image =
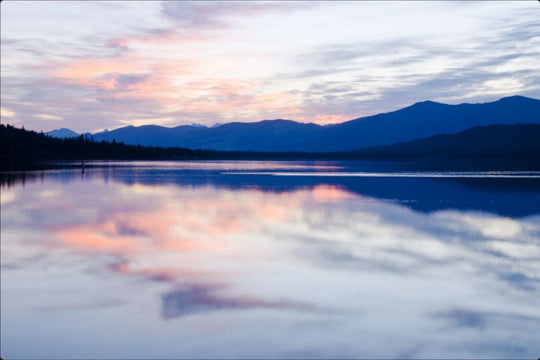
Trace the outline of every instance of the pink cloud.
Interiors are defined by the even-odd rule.
[[[177,45],[187,44],[195,42],[202,42],[211,40],[216,38],[216,35],[202,32],[189,32],[185,31],[181,32],[170,29],[150,32],[144,34],[140,34],[115,38],[109,41],[109,44],[116,47],[127,48],[135,46],[140,44],[145,45],[163,46],[170,45],[179,46]]]

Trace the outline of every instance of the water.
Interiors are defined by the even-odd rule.
[[[443,171],[393,167],[386,163],[322,162],[92,162],[83,169],[63,169],[2,175],[1,202],[1,358],[480,358],[535,358],[539,357],[540,309],[540,172]]]

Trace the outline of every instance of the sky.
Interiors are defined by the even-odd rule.
[[[278,118],[322,124],[330,124],[398,109],[420,101],[430,100],[453,104],[493,101],[505,96],[518,95],[540,98],[540,3],[536,1],[417,1],[409,2],[387,1],[238,1],[152,2],[136,1],[8,1],[1,2],[1,122],[40,131],[66,127],[78,132],[92,132],[132,125],[154,124],[170,127],[195,123],[206,125],[236,121],[247,122]]]

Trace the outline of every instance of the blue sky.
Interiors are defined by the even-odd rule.
[[[1,7],[1,32],[2,122],[39,130],[67,127],[79,132],[111,129],[127,125],[159,124],[165,126],[199,123],[207,125],[232,121],[254,121],[279,118],[327,124],[392,110],[428,99],[448,103],[493,101],[501,97],[518,94],[540,98],[540,3],[532,1],[461,1],[417,2],[377,1],[223,2],[202,1],[192,2],[137,2],[3,1]]]

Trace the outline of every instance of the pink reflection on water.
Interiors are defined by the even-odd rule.
[[[48,246],[54,248],[66,248],[81,254],[102,258],[103,269],[119,277],[132,278],[165,284],[168,288],[162,297],[162,315],[166,318],[182,316],[196,312],[223,309],[271,308],[280,309],[312,309],[311,305],[285,299],[259,296],[241,291],[243,279],[254,276],[245,263],[255,264],[264,268],[281,256],[278,248],[269,244],[264,232],[284,226],[295,226],[302,209],[318,203],[340,201],[357,196],[337,187],[324,185],[287,192],[266,192],[256,189],[238,191],[218,189],[212,187],[188,188],[114,184],[106,189],[106,203],[101,205],[97,213],[89,211],[90,205],[84,205],[80,193],[65,191],[64,196],[72,203],[79,203],[81,208],[72,211],[95,214],[83,222],[51,225],[47,226],[52,232]],[[67,217],[66,211],[61,211],[60,218]]]
[[[357,198],[361,196],[348,192],[338,187],[329,185],[319,185],[314,187],[312,191],[312,195],[316,201],[325,202],[329,202],[342,201],[351,198]]]
[[[57,231],[55,235],[56,240],[62,244],[71,248],[91,252],[98,252],[120,254],[130,254],[138,249],[138,245],[132,238],[114,235],[112,237],[109,235],[97,232],[94,226],[84,225]]]
[[[74,249],[92,252],[111,253],[126,256],[162,251],[218,253],[227,252],[230,243],[224,240],[229,236],[256,234],[260,229],[261,224],[268,223],[277,225],[292,220],[297,210],[314,202],[328,202],[341,201],[359,196],[334,186],[320,185],[310,189],[303,189],[288,193],[274,193],[251,189],[238,192],[229,191],[217,198],[210,192],[199,190],[200,194],[167,199],[163,193],[158,205],[153,204],[151,211],[133,210],[133,198],[128,202],[119,195],[113,202],[118,201],[112,209],[107,209],[96,218],[81,224],[65,226],[57,226],[53,238],[59,243]],[[136,194],[140,203],[144,203],[149,197],[160,196],[149,188],[149,192]]]

